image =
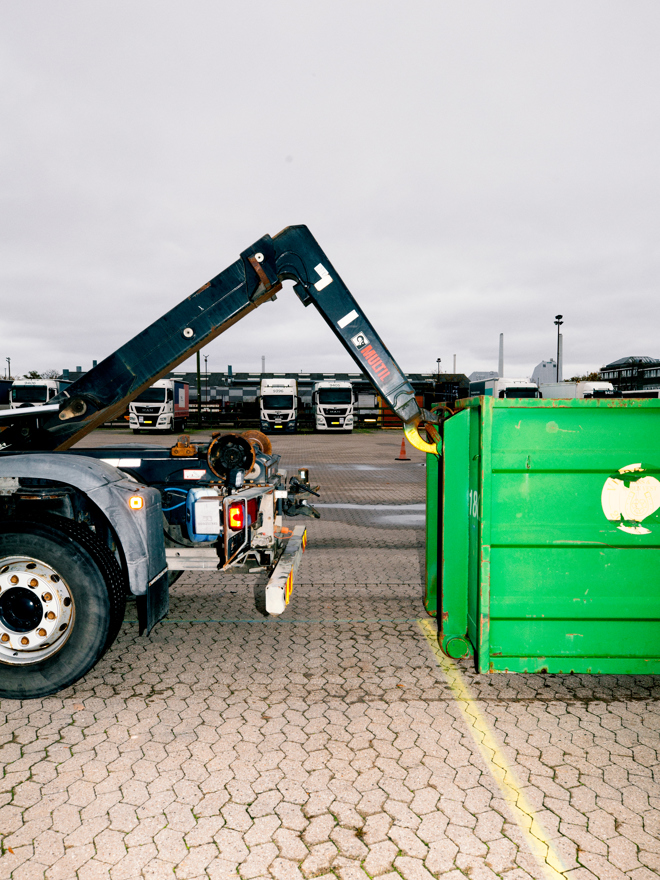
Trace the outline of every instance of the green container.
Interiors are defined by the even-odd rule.
[[[479,398],[461,401],[461,410],[444,422],[443,457],[428,456],[426,608],[439,617],[440,642],[445,653],[455,658],[473,654],[479,672],[523,672],[660,673],[660,400],[544,400]]]

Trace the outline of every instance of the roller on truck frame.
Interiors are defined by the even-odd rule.
[[[231,265],[43,406],[0,412],[0,697],[21,699],[47,696],[72,684],[90,670],[114,641],[122,622],[127,592],[136,597],[140,633],[148,633],[169,611],[169,586],[183,570],[262,570],[271,575],[265,592],[268,613],[283,613],[306,541],[305,528],[298,525],[286,541],[280,516],[317,515],[307,500],[316,492],[309,484],[278,469],[279,456],[273,454],[268,439],[257,433],[215,435],[209,444],[194,444],[184,437],[170,450],[133,444],[99,449],[72,449],[79,440],[123,411],[143,391],[258,306],[274,298],[287,279],[302,302],[316,308],[378,392],[402,420],[407,439],[420,450],[436,454],[438,437],[431,423],[437,419],[419,408],[413,389],[307,227],[297,225],[258,240]],[[426,442],[418,432],[422,421],[434,442]]]

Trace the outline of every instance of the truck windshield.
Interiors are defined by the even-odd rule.
[[[292,410],[294,406],[293,401],[293,395],[287,395],[267,394],[262,396],[262,405],[263,409],[271,409]]]
[[[532,388],[508,388],[504,391],[500,392],[500,397],[513,398],[538,398],[540,395],[538,389]]]
[[[148,388],[137,397],[134,402],[137,403],[161,403],[165,402],[165,398],[166,388]]]
[[[11,400],[15,403],[39,403],[47,401],[47,390],[46,386],[33,385],[27,386],[20,386],[12,387],[11,392]]]
[[[352,393],[351,389],[344,389],[322,388],[318,390],[318,402],[322,405],[350,405],[352,402]]]

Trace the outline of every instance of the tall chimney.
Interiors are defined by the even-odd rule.
[[[454,354],[453,357],[453,373],[456,374],[456,354]]]
[[[498,372],[499,378],[503,378],[504,374],[504,334],[500,332],[499,347],[499,351]]]
[[[262,355],[261,362],[262,360],[262,364],[261,369],[262,374],[265,373],[265,356]]]

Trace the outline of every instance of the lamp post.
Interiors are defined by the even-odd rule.
[[[11,359],[10,357],[6,357],[6,359],[8,366],[7,378],[11,380]]]
[[[197,402],[197,427],[201,429],[201,420],[202,416],[201,403],[201,387],[200,352],[196,351],[196,380]]]
[[[209,395],[208,384],[208,371],[207,367],[208,355],[204,354],[203,357],[204,357],[205,379],[205,401],[207,408],[208,412]],[[210,419],[210,412],[209,414],[209,421]]]
[[[440,374],[440,370],[441,358],[438,357],[436,360],[437,364],[437,372],[438,378]]]
[[[559,369],[560,347],[560,329],[563,322],[563,316],[560,314],[555,316],[554,322],[557,327],[557,351],[556,374],[556,381],[559,382]]]

